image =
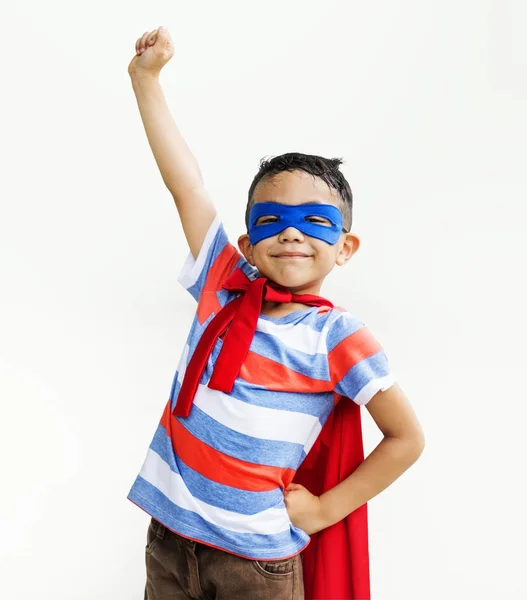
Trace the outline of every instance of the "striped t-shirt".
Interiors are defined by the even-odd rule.
[[[309,536],[290,522],[282,494],[314,443],[331,411],[339,400],[365,405],[378,391],[387,389],[393,382],[384,351],[363,323],[347,311],[325,307],[309,307],[282,317],[260,316],[254,338],[231,393],[225,393],[206,387],[223,342],[218,338],[202,377],[189,416],[181,419],[172,415],[189,360],[204,330],[215,314],[238,294],[222,289],[222,282],[239,266],[252,280],[258,274],[228,240],[221,222],[216,218],[209,230],[196,260],[189,254],[179,280],[198,302],[196,314],[173,383],[170,396],[140,472],[130,491],[128,498],[170,529],[183,536],[247,558],[256,559],[282,559],[300,552],[309,543]]]

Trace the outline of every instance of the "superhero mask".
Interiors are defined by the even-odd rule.
[[[250,212],[248,230],[250,242],[253,246],[263,239],[277,235],[289,227],[294,227],[306,235],[319,239],[331,245],[335,244],[339,239],[342,232],[346,232],[342,225],[342,215],[340,210],[333,205],[313,203],[298,205],[289,205],[272,202],[262,202],[253,204]]]

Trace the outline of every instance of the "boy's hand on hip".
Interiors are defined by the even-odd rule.
[[[284,490],[284,500],[290,519],[294,526],[301,529],[310,535],[323,529],[328,526],[324,517],[321,501],[319,497],[312,494],[303,486],[299,484],[292,483]]]
[[[157,76],[166,63],[171,59],[174,54],[174,46],[167,28],[160,27],[150,32],[145,32],[143,36],[137,40],[135,46],[136,54],[133,58],[128,67],[129,76],[143,74]]]

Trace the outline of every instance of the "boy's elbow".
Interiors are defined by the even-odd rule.
[[[415,419],[411,426],[408,429],[406,435],[408,444],[411,449],[411,453],[415,455],[415,459],[419,458],[423,452],[425,447],[425,437],[423,429],[419,421]]]
[[[411,449],[410,452],[415,462],[422,454],[426,445],[424,433],[422,430],[418,430],[409,443]]]
[[[423,453],[425,446],[425,439],[423,431],[420,428],[415,431],[403,437],[399,438],[403,448],[404,448],[403,452],[409,464],[413,464]]]
[[[417,444],[417,449],[418,453],[417,458],[419,458],[423,452],[426,444],[424,434],[421,434]]]

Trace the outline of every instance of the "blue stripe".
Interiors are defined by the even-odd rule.
[[[243,257],[237,264],[237,265],[244,273],[247,277],[252,280],[256,278],[258,275],[258,270],[244,259]]]
[[[259,318],[265,321],[269,321],[276,324],[285,324],[289,325],[292,324],[296,325],[301,324],[312,329],[314,331],[321,332],[331,319],[331,312],[323,313],[318,313],[318,307],[309,307],[289,314],[282,317],[272,317],[260,314]]]
[[[246,435],[233,430],[221,424],[194,405],[188,417],[184,418],[178,418],[179,422],[196,438],[215,449],[234,458],[255,464],[283,468],[288,468],[296,470],[305,456],[303,445],[297,443],[262,439]]]
[[[223,307],[229,302],[234,299],[239,295],[238,293],[234,293],[224,289],[220,290],[216,292],[217,299],[221,307]]]
[[[177,506],[156,488],[142,478],[138,476],[128,496],[129,499],[170,529],[182,535],[210,545],[222,548],[227,551],[254,559],[280,559],[299,552],[309,543],[309,537],[303,530],[295,528],[292,524],[289,530],[275,535],[267,535],[243,533],[237,533],[212,524],[195,513]]]
[[[257,331],[254,336],[250,349],[252,352],[278,363],[296,372],[313,379],[324,381],[329,381],[330,379],[327,354],[307,354],[296,349],[291,348],[281,341],[276,336]]]
[[[242,379],[237,379],[230,395],[239,400],[257,406],[293,412],[297,412],[314,416],[319,418],[322,425],[325,422],[334,405],[334,398],[332,392],[311,393],[289,392],[279,392],[268,390],[263,387],[259,387]]]
[[[255,514],[270,508],[283,506],[283,494],[280,488],[271,491],[257,492],[242,490],[218,483],[208,479],[189,467],[174,453],[171,441],[164,427],[160,424],[149,447],[154,451],[167,463],[172,471],[179,474],[183,479],[192,496],[213,506],[231,511],[236,506],[236,512],[243,514]]]
[[[352,367],[336,386],[336,392],[349,398],[354,399],[365,386],[371,381],[389,375],[390,371],[387,359],[384,350],[380,351],[368,358],[361,361]]]

